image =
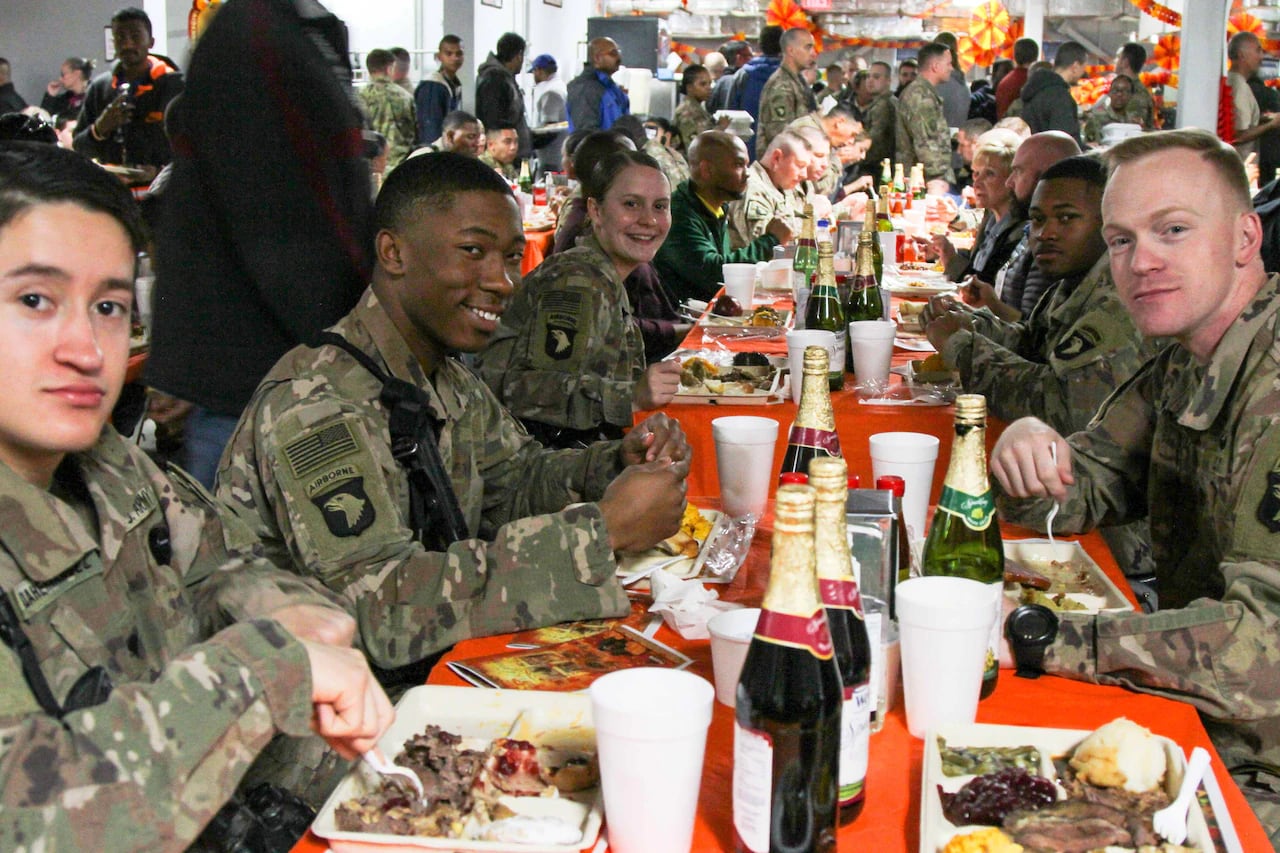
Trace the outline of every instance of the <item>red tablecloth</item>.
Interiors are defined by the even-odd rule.
[[[1190,705],[1110,687],[1047,676],[1034,681],[1015,677],[1011,671],[1003,670],[994,694],[979,704],[978,722],[1076,729],[1091,729],[1123,715],[1180,744],[1187,751],[1198,744],[1215,753],[1213,769],[1244,851],[1270,850],[1265,834],[1236,785],[1225,772],[1197,715]],[[866,806],[859,819],[839,832],[840,849],[898,853],[918,850],[923,742],[908,734],[900,695],[881,732],[872,735]],[[733,850],[732,811],[732,770],[733,710],[716,702],[708,738],[692,848],[695,852]],[[765,519],[745,564],[732,584],[718,588],[724,599],[758,606],[767,577],[770,518]],[[431,673],[429,684],[466,685],[445,666],[446,662],[505,651],[508,635],[466,641],[457,645]],[[713,681],[708,640],[687,641],[663,625],[657,638],[694,659],[690,671]],[[1095,533],[1079,539],[1090,555],[1127,593],[1128,589],[1101,537]],[[295,847],[295,853],[323,853],[325,844],[310,834]],[[1031,535],[1029,530],[1005,529],[1006,538]],[[703,506],[715,502],[696,498]]]
[[[527,275],[541,263],[554,242],[554,229],[538,231],[524,231],[526,242],[521,264],[521,275]]]

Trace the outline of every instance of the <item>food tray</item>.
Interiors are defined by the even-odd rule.
[[[926,734],[922,772],[921,795],[920,853],[938,853],[952,837],[962,831],[944,818],[938,788],[939,783],[949,793],[955,792],[974,777],[970,775],[948,777],[944,775],[937,740],[939,734],[952,746],[1010,746],[1033,745],[1041,750],[1043,773],[1047,778],[1056,779],[1051,758],[1070,753],[1092,731],[980,724],[944,726]],[[1203,783],[1219,823],[1224,851],[1241,850],[1230,821],[1221,819],[1226,813],[1213,774],[1215,767],[1211,765]],[[1186,766],[1182,748],[1168,738],[1158,737],[1166,751],[1168,767],[1164,783],[1171,799],[1176,796]],[[1187,845],[1209,853],[1216,850],[1203,812],[1197,807],[1189,810]],[[978,827],[964,827],[966,832]]]
[[[401,751],[404,742],[431,723],[467,738],[493,739],[507,737],[594,750],[595,737],[589,697],[584,693],[557,693],[427,685],[410,689],[396,705],[396,719],[378,744],[391,761]],[[329,796],[312,825],[312,831],[327,841],[333,853],[419,853],[424,850],[475,851],[511,851],[515,853],[575,853],[594,844],[601,827],[603,808],[599,787],[560,797],[504,797],[501,801],[519,814],[556,816],[582,827],[582,841],[566,845],[417,837],[338,831],[333,815],[338,805],[369,790],[359,764]]]
[[[768,384],[750,395],[735,388],[719,393],[713,393],[708,390],[694,390],[682,385],[673,399],[673,403],[688,403],[738,405],[766,405],[780,402],[783,394],[782,368],[786,357],[768,356],[769,363]],[[731,367],[735,351],[703,349],[699,350],[676,350],[666,359],[682,361],[695,357],[704,359],[722,368]]]
[[[957,283],[948,281],[941,274],[920,274],[902,273],[890,274],[886,273],[886,289],[893,295],[923,299],[939,295],[954,294],[958,287]]]
[[[621,578],[644,570],[652,566],[668,563],[662,570],[675,577],[688,580],[696,575],[699,558],[707,546],[709,535],[699,540],[699,551],[697,556],[682,558],[675,562],[669,562],[678,558],[656,547],[638,553],[620,556],[616,573]],[[709,521],[713,530],[722,513],[716,510],[699,508],[701,515]]]
[[[756,326],[748,325],[749,313],[744,313],[743,317],[726,317],[721,315],[707,314],[697,321],[697,325],[706,337],[738,337],[771,338],[785,335],[793,326],[793,310],[782,310],[778,312],[782,320],[781,324],[776,326]]]
[[[1088,574],[1089,582],[1100,588],[1101,595],[1068,592],[1066,597],[1083,605],[1085,609],[1072,612],[1093,613],[1105,611],[1131,611],[1134,607],[1117,586],[1076,541],[1056,541],[1051,543],[1046,539],[1005,540],[1003,544],[1005,557],[1015,559],[1031,570],[1045,573],[1042,567],[1047,563],[1054,560],[1080,564]],[[1019,588],[1005,593],[1016,597],[1021,592]]]

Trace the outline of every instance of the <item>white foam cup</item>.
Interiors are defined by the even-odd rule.
[[[940,725],[974,723],[994,612],[992,597],[1001,594],[998,587],[963,578],[930,576],[909,579],[896,587],[896,611],[901,637],[902,674],[908,729],[914,737],[921,738]]]
[[[822,346],[828,351],[829,362],[837,358],[837,349],[835,333],[828,330],[793,330],[786,333],[790,374],[792,400],[798,405],[800,399],[803,376],[804,351],[807,346]]]
[[[851,348],[857,385],[881,394],[887,386],[896,329],[895,322],[882,320],[854,321],[849,324],[849,344]]]
[[[689,851],[701,780],[707,730],[711,719],[714,689],[705,679],[683,671],[657,668],[638,668],[609,673],[596,680],[589,689],[593,713],[610,849],[619,853],[652,853],[656,851]]]
[[[923,538],[927,532],[925,527],[935,465],[939,447],[939,439],[933,435],[909,432],[887,432],[870,435],[869,441],[874,479],[891,474],[904,478],[903,515],[912,541]]]
[[[732,708],[736,705],[736,688],[750,643],[761,612],[760,608],[741,608],[718,613],[707,622],[710,639],[713,669],[715,680],[715,694],[717,701]]]
[[[757,272],[755,263],[731,263],[722,265],[722,273],[725,286],[725,292],[739,302],[745,312],[751,311]]]
[[[755,416],[726,416],[712,420],[712,435],[714,440],[722,508],[732,519],[753,515],[758,519],[763,515],[773,474],[773,458],[779,430],[779,422],[771,418]]]

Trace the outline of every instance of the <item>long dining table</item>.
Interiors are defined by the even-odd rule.
[[[1187,752],[1202,745],[1215,756],[1211,771],[1226,804],[1226,815],[1217,815],[1220,825],[1231,828],[1239,842],[1238,850],[1257,851],[1271,849],[1265,832],[1221,762],[1196,711],[1190,705],[1121,688],[1046,676],[1033,680],[1015,677],[1012,671],[1003,670],[994,693],[980,703],[976,722],[1053,728],[1092,729],[1122,715],[1177,743]],[[932,844],[921,845],[921,815],[923,743],[908,732],[900,693],[880,732],[872,735],[866,806],[857,820],[839,831],[838,842],[843,850],[873,850],[879,853],[934,852]],[[933,481],[933,503],[940,490],[951,446],[953,406],[868,405],[860,403],[847,376],[845,389],[832,395],[844,455],[865,486],[873,485],[866,436],[879,431],[908,430],[936,434],[942,441]],[[716,702],[709,731],[692,846],[695,851],[734,850],[731,798],[734,710]],[[695,452],[688,492],[694,505],[711,509],[720,506],[710,425],[713,418],[728,414],[762,414],[776,418],[786,427],[797,409],[789,400],[771,406],[671,405],[665,411],[679,419]],[[722,600],[758,607],[767,581],[772,520],[768,512],[756,532],[745,561],[731,583],[714,586]],[[458,644],[432,669],[429,684],[462,686],[467,684],[448,667],[447,663],[506,651],[511,634],[467,640]],[[690,671],[713,681],[709,640],[687,640],[663,624],[655,638],[692,658]],[[1097,532],[1074,538],[1136,608],[1132,593],[1101,536]],[[295,848],[296,853],[323,853],[326,843],[309,833]],[[697,326],[680,348],[697,350],[712,345]],[[1038,536],[1035,532],[1006,526],[1002,531],[1006,539]],[[774,466],[779,466],[785,445],[785,429],[779,435]],[[777,353],[777,338],[750,344]],[[994,421],[987,432],[992,443],[1004,425]],[[923,354],[916,352],[896,353],[895,364]],[[896,376],[892,394],[905,396]],[[583,850],[598,853],[606,848],[591,844]]]

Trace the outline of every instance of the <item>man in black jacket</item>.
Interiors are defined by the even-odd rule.
[[[520,71],[523,64],[526,46],[525,40],[517,34],[508,32],[500,36],[495,49],[477,69],[475,102],[477,115],[487,131],[511,128],[516,130],[519,140],[519,159],[529,158],[533,153],[531,133],[526,120],[524,97],[514,75]]]
[[[1082,137],[1077,107],[1070,89],[1084,74],[1087,52],[1083,45],[1072,40],[1062,44],[1057,50],[1052,71],[1036,71],[1029,77],[1021,93],[1023,107],[1020,115],[1035,134],[1053,129],[1065,132],[1079,144]]]
[[[371,170],[363,158],[362,117],[352,97],[346,26],[315,0],[238,0],[224,5],[201,37],[192,56],[186,92],[170,112],[175,156],[157,236],[157,282],[150,358],[145,376],[148,385],[197,406],[187,421],[185,468],[210,487],[222,449],[259,381],[285,352],[337,321],[355,305],[369,278],[373,240]]]
[[[87,89],[78,120],[73,144],[77,151],[105,163],[162,167],[172,158],[164,126],[164,115],[169,103],[183,91],[183,77],[169,60],[149,53],[154,44],[151,20],[141,9],[129,7],[118,11],[111,19],[112,40],[118,60],[112,68],[94,78]]]

